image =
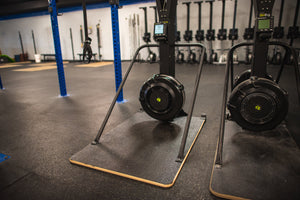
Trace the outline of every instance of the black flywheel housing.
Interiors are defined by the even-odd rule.
[[[231,114],[232,119],[238,123],[242,128],[253,131],[261,131],[270,130],[274,128],[281,123],[284,119],[288,111],[288,95],[286,91],[282,89],[274,82],[265,78],[250,77],[252,78],[246,80],[235,87],[229,99],[228,108]]]
[[[145,82],[142,87],[140,91],[140,95],[139,99],[143,109],[147,114],[156,119],[164,121],[170,121],[174,119],[178,115],[182,108],[184,104],[185,98],[184,88],[182,84],[173,77],[168,75],[160,74],[156,74]]]

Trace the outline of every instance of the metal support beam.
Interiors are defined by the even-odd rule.
[[[114,59],[115,79],[116,91],[118,91],[118,89],[122,81],[122,77],[121,58],[120,46],[119,29],[118,10],[118,5],[115,3],[111,3],[111,13],[112,25],[113,41]],[[123,91],[121,90],[119,95],[116,101],[120,103],[123,102]]]
[[[54,44],[55,50],[57,67],[58,77],[60,89],[60,94],[62,97],[67,96],[66,86],[65,81],[65,77],[64,73],[63,62],[62,58],[61,49],[60,39],[58,25],[57,14],[56,1],[54,0],[49,0],[49,6],[48,10],[50,14],[52,28]]]

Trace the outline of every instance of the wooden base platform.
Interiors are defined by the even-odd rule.
[[[94,145],[90,144],[70,158],[71,163],[98,170],[109,173],[166,188],[173,186],[186,160],[188,155],[192,148],[201,129],[206,120],[198,117],[193,117],[191,123],[185,150],[185,157],[183,162],[176,162],[177,157],[186,120],[186,117],[177,118],[171,123],[164,123],[156,120],[143,113],[137,113],[127,120],[103,135],[100,139],[100,144]]]

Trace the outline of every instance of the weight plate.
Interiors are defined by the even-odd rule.
[[[139,99],[142,107],[147,114],[156,119],[164,121],[170,121],[174,119],[178,114],[181,110],[185,100],[184,88],[182,84],[174,78],[174,77],[162,74],[156,74],[145,82],[141,88],[140,95]]]
[[[262,78],[252,77],[249,79],[244,81],[240,84],[235,87],[230,97],[227,105],[229,110],[231,114],[232,119],[238,123],[242,128],[253,131],[261,131],[270,130],[274,128],[281,123],[284,119],[288,111],[288,96],[286,91],[280,88],[277,84],[272,81],[268,79]]]

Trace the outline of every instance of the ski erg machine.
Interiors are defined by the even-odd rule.
[[[296,50],[284,43],[268,41],[272,35],[274,24],[274,18],[272,15],[272,10],[275,0],[254,0],[255,21],[254,38],[254,43],[241,43],[236,45],[231,48],[228,54],[227,63],[225,71],[225,77],[219,134],[219,138],[210,184],[210,190],[212,194],[219,197],[229,199],[283,199],[288,196],[291,199],[298,199],[300,193],[298,187],[300,183],[299,177],[294,175],[300,167],[300,150],[292,137],[288,126],[282,122],[285,118],[288,112],[289,103],[286,91],[279,86],[278,84],[284,64],[283,62],[275,81],[267,72],[267,58],[269,45],[277,45],[282,47],[288,52],[295,56]],[[253,45],[253,60],[251,69],[244,72],[233,81],[233,51],[240,47]],[[297,59],[293,61],[295,73],[295,79],[299,103],[300,105],[300,91],[299,72]],[[231,92],[229,99],[227,98],[228,88],[230,84]],[[226,105],[230,114],[226,115]]]
[[[115,95],[106,115],[96,136],[93,142],[77,153],[70,158],[71,163],[113,174],[131,179],[166,188],[173,186],[183,166],[190,151],[206,120],[206,115],[202,113],[201,117],[193,116],[194,107],[203,66],[204,54],[202,54],[195,78],[195,84],[190,99],[191,101],[186,112],[183,111],[182,107],[185,101],[184,87],[175,77],[175,47],[196,47],[201,48],[205,53],[205,47],[201,44],[175,44],[176,28],[176,11],[177,1],[156,0],[159,22],[154,24],[154,38],[160,44],[145,44],[137,49],[131,62]],[[104,130],[113,110],[119,95],[131,71],[140,49],[158,47],[160,55],[159,67],[159,73],[155,74],[146,81],[142,86],[139,93],[139,99],[142,107],[145,112],[137,112],[131,117],[110,130],[107,134],[103,134]],[[112,0],[110,2],[116,4],[117,1]],[[126,106],[126,104],[121,104],[118,106]]]

